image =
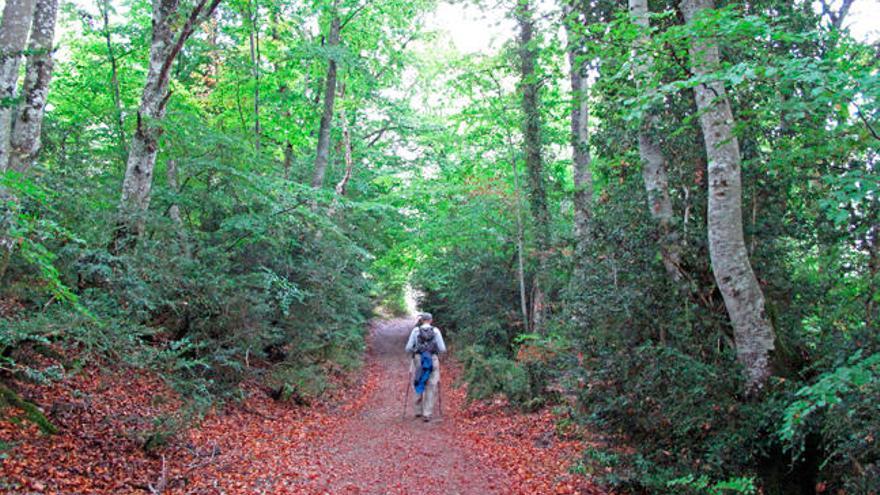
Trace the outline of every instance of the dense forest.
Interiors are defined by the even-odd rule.
[[[627,0],[475,0],[452,8],[484,9],[510,30],[495,47],[464,54],[428,21],[439,6],[437,0],[5,0],[0,30],[0,416],[57,435],[51,396],[34,393],[91,373],[149,373],[176,394],[177,413],[146,428],[143,449],[159,452],[220,405],[245,402],[254,386],[291,407],[306,408],[363,368],[368,320],[406,313],[410,293],[435,317],[462,368],[460,383],[474,402],[502,397],[519,415],[545,411],[603,438],[583,450],[572,469],[617,493],[880,494],[880,45],[850,33],[856,7],[872,0]],[[23,456],[18,439],[1,438],[0,461]],[[20,488],[0,472],[0,491]]]

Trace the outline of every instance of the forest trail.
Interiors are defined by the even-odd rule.
[[[464,388],[453,388],[458,370],[453,359],[447,358],[441,367],[442,415],[435,409],[435,419],[427,424],[413,417],[413,406],[408,403],[405,417],[402,406],[409,375],[408,361],[403,351],[412,320],[375,320],[369,327],[367,360],[358,393],[364,393],[329,410],[306,417],[273,401],[257,401],[253,405],[269,412],[262,419],[240,412],[219,416],[195,432],[191,440],[199,451],[221,450],[222,454],[210,462],[206,468],[176,476],[189,480],[174,493],[208,495],[241,493],[399,495],[537,494],[602,495],[602,491],[586,478],[568,472],[572,462],[579,458],[586,445],[582,440],[552,439],[557,420],[549,410],[526,414],[510,410],[503,401],[466,404]]]
[[[169,391],[158,378],[148,373],[87,373],[49,388],[32,387],[28,394],[46,406],[60,431],[55,435],[42,435],[34,424],[24,428],[10,421],[0,422],[0,441],[17,447],[0,461],[0,493],[86,493],[192,495],[280,494],[285,495],[359,494],[364,495],[420,495],[515,494],[598,495],[605,494],[586,477],[569,472],[587,446],[586,440],[557,437],[557,417],[548,409],[531,413],[517,412],[500,399],[467,404],[465,388],[454,386],[459,370],[453,358],[445,358],[442,370],[442,417],[436,409],[434,420],[428,424],[414,418],[411,404],[403,417],[403,400],[408,382],[408,362],[403,350],[412,320],[375,320],[369,327],[369,345],[362,376],[352,382],[354,387],[310,407],[294,407],[288,402],[271,399],[262,387],[251,387],[248,399],[212,413],[152,455],[145,454],[138,432],[173,410],[178,403],[164,398]]]
[[[401,414],[409,368],[403,349],[412,325],[408,320],[377,321],[371,328],[369,358],[378,381],[364,407],[347,420],[343,426],[323,441],[320,451],[325,453],[324,473],[342,475],[328,481],[329,493],[387,494],[406,493],[435,494],[475,494],[506,493],[498,483],[505,478],[499,469],[487,464],[456,440],[461,435],[447,411],[427,424],[414,418],[412,405],[408,403],[406,417]],[[441,383],[443,397],[450,397],[450,380],[447,375]]]
[[[600,495],[605,493],[586,478],[569,472],[570,464],[580,457],[586,445],[583,440],[554,438],[557,418],[549,410],[533,413],[517,413],[498,401],[466,404],[464,388],[453,388],[458,370],[453,359],[447,358],[441,368],[442,416],[435,410],[435,419],[427,424],[413,417],[413,407],[408,403],[405,417],[402,406],[409,375],[408,361],[403,351],[413,320],[376,320],[370,325],[364,378],[358,391],[364,394],[308,420],[276,403],[259,402],[273,418],[255,422],[253,415],[225,415],[204,426],[192,440],[202,450],[218,448],[224,453],[206,469],[183,475],[190,480],[178,493],[205,495],[241,493],[398,495],[539,494]]]

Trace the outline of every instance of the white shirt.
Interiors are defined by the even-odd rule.
[[[411,332],[405,348],[406,353],[414,353],[419,331],[419,327],[415,327]],[[433,326],[438,353],[445,353],[447,350],[441,333],[439,329]]]

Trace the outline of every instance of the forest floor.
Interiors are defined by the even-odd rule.
[[[557,419],[550,410],[527,414],[513,412],[502,401],[465,403],[465,386],[454,386],[459,369],[451,359],[442,366],[442,414],[427,424],[413,418],[411,404],[403,417],[403,400],[408,380],[408,361],[402,352],[409,329],[409,321],[385,320],[372,324],[367,364],[357,386],[333,407],[293,407],[254,392],[248,400],[211,415],[160,451],[146,456],[141,437],[121,434],[137,422],[175,407],[174,399],[144,402],[144,397],[162,396],[159,385],[147,376],[107,377],[87,376],[83,383],[41,392],[45,397],[54,396],[49,416],[62,429],[58,435],[45,435],[30,427],[3,420],[0,424],[0,441],[12,446],[0,459],[0,493],[25,493],[312,494],[571,494],[594,495],[605,493],[583,476],[569,473],[588,443],[582,435],[558,436]],[[38,392],[32,391],[29,398],[44,406]],[[115,403],[103,395],[116,390]],[[130,395],[118,398],[120,387]]]

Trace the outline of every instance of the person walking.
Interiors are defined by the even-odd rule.
[[[424,422],[430,422],[438,393],[440,377],[440,371],[438,354],[446,352],[446,347],[440,330],[432,325],[433,316],[429,313],[420,313],[417,324],[411,332],[404,351],[411,355],[410,373],[415,391],[415,417],[421,417]]]

